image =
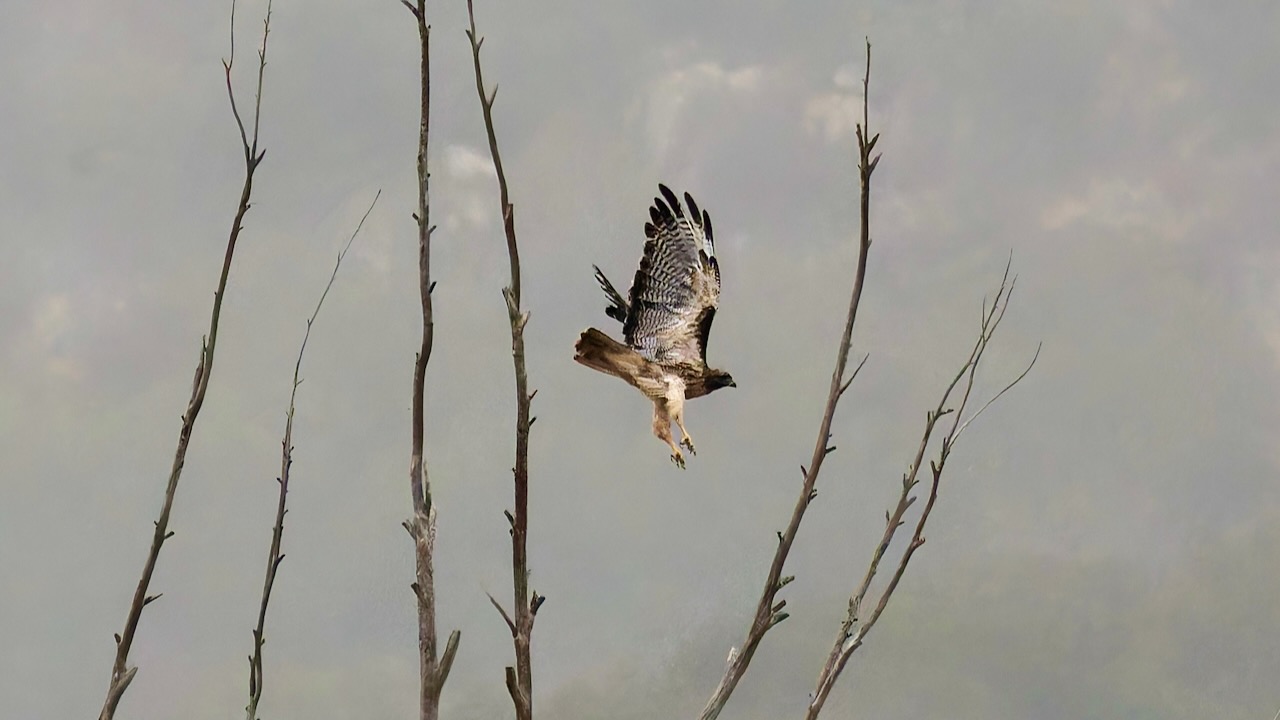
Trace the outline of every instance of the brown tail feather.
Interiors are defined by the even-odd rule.
[[[575,345],[575,361],[597,371],[618,377],[627,378],[629,374],[625,367],[635,352],[630,348],[616,341],[596,328],[588,328],[580,336]]]

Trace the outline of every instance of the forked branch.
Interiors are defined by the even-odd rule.
[[[300,368],[312,327],[332,286],[343,259],[380,196],[380,189],[371,204],[362,217],[343,249],[338,255],[331,275],[310,318],[306,322],[306,328],[295,364],[283,439],[280,474],[277,479],[278,485],[277,509],[267,561],[264,582],[257,617],[257,623],[253,633],[253,654],[249,656],[249,702],[246,708],[246,720],[257,720],[257,709],[263,693],[263,651],[266,614],[278,569],[285,556],[281,551],[283,535],[284,519],[287,512],[287,498],[292,460],[292,434],[297,389],[301,383]]]
[[[436,509],[432,499],[429,478],[424,456],[424,392],[426,368],[432,351],[434,334],[432,295],[433,284],[430,274],[430,242],[433,229],[429,219],[429,176],[428,165],[430,98],[429,26],[426,21],[425,0],[416,0],[416,4],[402,2],[414,16],[420,42],[420,129],[417,155],[418,207],[413,216],[418,226],[419,286],[423,329],[421,345],[415,361],[412,395],[410,484],[414,516],[402,523],[413,539],[415,550],[415,581],[412,585],[417,603],[420,670],[420,720],[437,720],[439,713],[439,700],[460,640],[460,632],[452,631],[442,654],[438,654],[433,562]]]
[[[502,616],[512,634],[516,662],[514,667],[505,668],[505,683],[513,703],[517,720],[532,720],[531,635],[537,611],[546,598],[530,591],[527,547],[528,525],[528,452],[533,394],[528,389],[523,332],[530,315],[521,309],[521,274],[513,208],[497,142],[492,113],[498,87],[486,95],[479,53],[484,40],[477,33],[472,0],[467,0],[469,27],[466,32],[471,44],[476,87],[499,188],[500,208],[510,263],[510,284],[503,291],[510,324],[517,410],[514,476],[514,514],[509,514],[512,551],[514,618],[490,595],[490,600]]]
[[[231,11],[231,50],[228,59],[223,62],[227,89],[234,117],[241,137],[245,162],[245,174],[240,197],[229,235],[210,318],[209,332],[204,338],[186,411],[183,415],[179,437],[159,517],[154,523],[153,539],[121,633],[115,635],[116,651],[109,684],[99,720],[111,720],[121,699],[137,672],[137,667],[129,667],[128,660],[143,608],[161,596],[147,594],[163,543],[174,534],[168,528],[172,509],[191,436],[208,388],[214,361],[221,309],[236,245],[245,215],[249,210],[254,174],[266,153],[259,150],[258,130],[267,44],[270,29],[271,5],[269,0],[263,27],[262,42],[258,53],[259,59],[252,136],[248,135],[236,104],[231,75],[234,58],[235,8],[233,0]]]
[[[788,616],[783,610],[786,602],[775,599],[778,593],[792,578],[783,578],[782,571],[807,509],[816,496],[816,482],[825,457],[835,449],[829,445],[834,414],[841,397],[861,365],[846,380],[845,376],[852,336],[864,284],[867,259],[871,243],[869,230],[870,180],[880,155],[871,156],[879,135],[866,139],[867,105],[864,92],[864,119],[857,129],[860,158],[860,205],[861,217],[857,261],[851,298],[815,446],[808,467],[802,467],[803,481],[799,496],[786,529],[778,534],[778,543],[753,620],[741,648],[731,650],[724,675],[700,715],[701,720],[712,720],[718,717],[749,665],[766,632]],[[868,41],[866,59],[867,63],[864,90],[869,83],[870,61],[870,45]]]

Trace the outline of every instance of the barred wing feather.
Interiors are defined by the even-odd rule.
[[[700,209],[687,192],[684,197],[688,210],[688,215],[675,194],[664,185],[659,185],[660,194],[650,209],[651,222],[645,225],[646,242],[642,259],[631,288],[624,328],[625,341],[647,359],[664,364],[688,364],[705,366],[706,350],[710,329],[718,303],[720,284],[720,273],[714,249],[710,216]]]

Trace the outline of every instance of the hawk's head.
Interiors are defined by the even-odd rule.
[[[736,383],[733,378],[728,372],[721,370],[709,369],[705,379],[705,384],[708,393],[724,387],[737,387]]]

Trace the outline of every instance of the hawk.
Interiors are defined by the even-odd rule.
[[[659,184],[660,197],[655,197],[645,229],[646,240],[640,264],[626,300],[596,266],[595,275],[609,302],[605,313],[623,324],[624,345],[594,327],[584,331],[575,344],[575,361],[595,370],[624,380],[639,390],[654,403],[653,433],[671,448],[671,461],[683,469],[686,462],[670,431],[673,420],[682,434],[681,445],[692,455],[697,453],[684,424],[684,401],[703,396],[723,387],[737,387],[730,373],[707,366],[706,353],[710,329],[717,309],[720,289],[720,269],[714,252],[711,219],[686,192],[687,215],[676,195],[665,185]]]

